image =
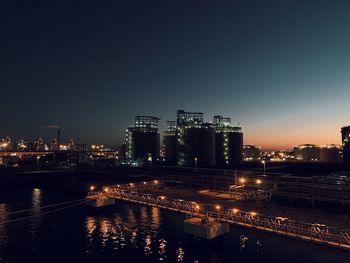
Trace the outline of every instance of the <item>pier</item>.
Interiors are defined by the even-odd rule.
[[[252,212],[241,211],[235,208],[229,209],[225,209],[218,205],[214,206],[181,199],[172,199],[165,196],[154,196],[150,194],[138,192],[140,189],[161,187],[161,183],[157,180],[135,184],[116,185],[103,187],[102,191],[90,191],[87,197],[91,199],[108,198],[152,206],[171,211],[185,214],[190,217],[214,219],[220,222],[238,225],[244,227],[251,228],[302,240],[350,250],[350,230],[346,229],[339,229],[322,224],[298,222],[282,217],[273,217]]]

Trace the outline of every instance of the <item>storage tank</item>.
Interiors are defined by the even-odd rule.
[[[332,145],[325,145],[321,146],[320,157],[320,161],[323,162],[333,163],[337,163],[341,162],[341,151],[339,146],[334,144],[330,144]]]
[[[163,140],[164,150],[165,162],[166,160],[167,164],[172,164],[170,165],[176,164],[177,157],[176,156],[176,147],[177,143],[176,132],[176,121],[167,121],[167,128],[164,134]]]
[[[343,165],[345,170],[350,171],[350,141],[347,139],[345,139],[343,145]]]
[[[346,126],[348,127],[343,127],[341,130],[342,138],[343,156],[343,163],[344,169],[349,171],[350,169],[350,126]]]
[[[212,124],[205,123],[197,127],[189,127],[185,128],[184,135],[184,157],[186,166],[203,167],[213,166],[216,164],[215,157],[215,129]]]
[[[221,116],[217,115],[218,116],[214,116],[214,123],[216,130],[215,142],[216,144],[216,164],[219,166],[236,166],[242,163],[243,157],[243,135],[242,130],[240,126],[235,126],[231,124],[231,118],[225,118]]]
[[[186,134],[186,130],[190,128],[201,128],[203,123],[203,113],[199,112],[187,112],[183,110],[177,110],[176,137],[176,147],[177,165],[182,166],[195,166],[195,163],[190,162],[188,159],[187,146],[185,140]],[[197,164],[198,166],[198,161]]]
[[[126,132],[127,157],[130,159],[145,158],[151,157],[153,161],[159,158],[160,144],[160,137],[158,129],[159,118],[151,116],[136,116],[134,126],[129,127]]]
[[[294,148],[294,154],[295,160],[304,161],[319,161],[320,159],[320,150],[321,148],[319,146],[311,144],[302,144],[304,145],[299,145],[295,147]]]

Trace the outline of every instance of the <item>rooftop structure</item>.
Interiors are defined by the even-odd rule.
[[[241,127],[238,125],[231,125],[231,118],[221,117],[223,116],[215,115],[214,118],[214,123],[216,131],[216,139],[215,137],[216,145],[216,164],[220,166],[238,165],[242,162],[243,156],[243,135]]]
[[[159,157],[160,137],[158,131],[159,122],[159,118],[151,116],[136,116],[134,125],[129,127],[126,132],[127,158],[131,159],[144,158],[150,159],[150,161],[155,160]]]

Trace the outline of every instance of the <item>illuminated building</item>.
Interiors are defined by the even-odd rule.
[[[343,161],[344,167],[345,169],[350,170],[350,126],[346,126],[348,127],[343,127],[341,130],[342,139],[343,153]]]
[[[296,161],[318,161],[320,160],[320,156],[321,150],[320,146],[315,145],[311,144],[302,144],[304,145],[299,145],[294,147],[294,156]]]
[[[218,116],[214,116],[214,123],[216,131],[215,139],[216,159],[216,164],[220,166],[227,166],[238,165],[242,162],[243,156],[243,135],[242,130],[240,126],[235,126],[231,124],[231,118],[226,118],[216,115]]]
[[[243,148],[243,155],[244,161],[253,161],[260,160],[261,151],[259,147],[254,145],[244,145]]]
[[[71,138],[68,143],[68,144],[67,148],[71,150],[74,150],[75,148],[75,143],[73,139],[74,138]]]
[[[345,126],[347,127],[342,127],[341,129],[342,143],[344,144],[345,141],[349,138],[350,138],[350,126]]]
[[[176,130],[177,124],[176,126],[176,121],[167,121],[167,128],[165,132],[164,133],[163,139],[164,149],[164,155],[165,161],[169,164],[176,164],[176,159],[177,161],[176,154],[176,147],[177,143]]]
[[[35,143],[35,150],[38,151],[45,151],[45,146],[44,142],[42,138],[39,138]]]
[[[325,145],[321,146],[320,153],[320,161],[323,162],[333,163],[337,163],[341,162],[341,150],[339,146],[334,144],[330,144],[332,145]]]
[[[51,151],[58,151],[59,149],[59,147],[58,142],[56,138],[53,138],[51,142]]]
[[[216,164],[215,157],[215,126],[212,124],[203,122],[203,113],[199,112],[186,112],[182,110],[177,110],[177,126],[176,130],[177,144],[176,148],[177,154],[177,164],[180,166],[185,166],[204,167],[213,166]]]
[[[271,162],[276,162],[293,161],[294,159],[294,152],[291,150],[275,150],[271,151],[268,151],[262,152],[261,157],[263,160],[267,160]]]
[[[10,137],[6,137],[6,138],[1,140],[0,143],[0,150],[3,151],[9,151],[14,150],[14,144],[12,140],[11,141]]]
[[[151,116],[136,116],[134,125],[129,127],[126,131],[126,140],[127,152],[126,154],[128,159],[147,158],[151,157],[151,160],[157,160],[159,156],[160,144],[160,136],[158,130],[159,122],[159,118]]]
[[[87,151],[88,148],[87,144],[84,144],[78,143],[73,145],[75,146],[72,148],[72,149],[76,151]]]

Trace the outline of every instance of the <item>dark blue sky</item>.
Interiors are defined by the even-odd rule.
[[[243,125],[246,143],[252,143],[267,147],[286,147],[298,143],[339,143],[341,125],[350,124],[350,1],[245,0],[239,1],[116,1],[14,1],[0,4],[0,61],[1,113],[0,138],[8,135],[14,138],[32,138],[49,133],[39,128],[45,124],[57,124],[61,126],[63,138],[74,137],[78,142],[113,144],[122,142],[126,127],[133,122],[134,115],[156,115],[163,121],[175,119],[176,109],[204,112],[208,121],[216,114],[226,115]]]

